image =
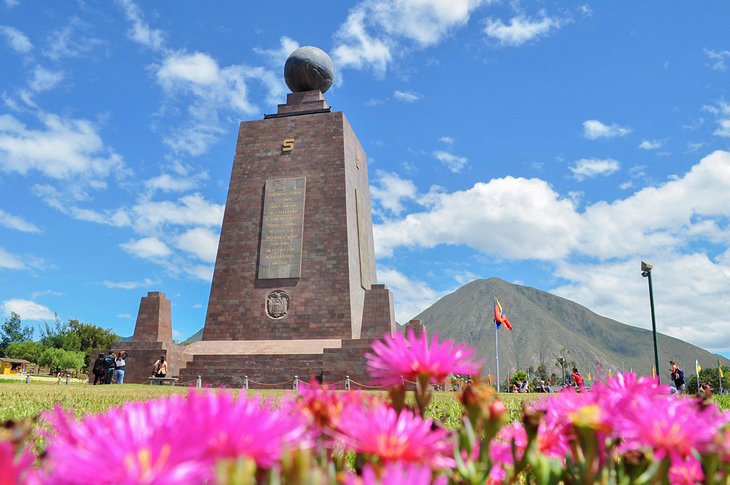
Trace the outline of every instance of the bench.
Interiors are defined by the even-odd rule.
[[[150,378],[149,376],[149,381],[150,385],[152,385],[156,384],[161,385],[168,384],[172,386],[175,386],[179,379],[174,377],[157,377],[151,376]]]

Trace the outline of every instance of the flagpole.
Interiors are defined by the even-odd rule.
[[[697,383],[697,388],[699,394],[700,388],[699,369],[699,364],[697,359],[696,358],[695,371],[696,369]]]
[[[498,332],[499,328],[498,328],[496,320],[494,321],[495,325],[495,336],[496,358],[496,367],[497,387],[497,391],[499,394],[500,390],[500,382],[499,359],[499,355],[498,336]]]
[[[719,393],[721,394],[723,393],[722,380],[723,377],[722,372],[722,365],[718,357],[718,369],[719,389]]]

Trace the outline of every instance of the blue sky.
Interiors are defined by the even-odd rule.
[[[495,276],[555,293],[625,323],[650,329],[647,283],[638,270],[641,259],[652,262],[658,330],[730,357],[730,92],[729,10],[724,3],[608,2],[538,2],[459,0],[375,0],[359,2],[178,2],[1,0],[0,21],[0,311],[20,313],[26,322],[79,319],[132,335],[139,299],[149,291],[163,291],[172,299],[175,336],[184,338],[202,328],[239,122],[260,119],[285,100],[282,66],[289,53],[300,45],[316,45],[331,54],[337,68],[337,82],[325,96],[334,110],[345,112],[368,154],[379,279],[394,291],[398,321],[406,321],[445,294],[474,279]]]

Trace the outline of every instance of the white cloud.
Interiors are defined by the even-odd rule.
[[[115,316],[118,318],[127,319],[131,319],[133,318],[131,314],[127,313],[120,313]]]
[[[374,226],[376,253],[380,258],[392,256],[394,250],[399,247],[421,247],[430,248],[442,244],[463,244],[486,254],[497,255],[509,259],[540,259],[551,260],[566,257],[577,242],[576,228],[580,228],[581,220],[569,199],[562,199],[543,180],[507,177],[484,183],[478,183],[468,190],[451,193],[432,193],[418,200],[427,207],[427,211],[407,214],[403,219],[387,221]]]
[[[54,71],[48,70],[40,66],[36,66],[33,72],[33,77],[31,80],[29,85],[32,90],[36,92],[41,92],[49,90],[55,87],[64,77],[64,73],[60,71]]]
[[[575,179],[580,181],[589,178],[593,178],[599,176],[607,176],[619,170],[620,164],[616,160],[610,159],[581,159],[576,161],[570,169]]]
[[[151,28],[143,19],[142,13],[137,5],[132,0],[117,0],[117,2],[122,8],[127,18],[132,24],[128,34],[130,39],[154,51],[158,51],[164,49],[165,41],[164,33],[160,30]]]
[[[87,120],[65,119],[53,114],[40,114],[40,120],[43,125],[42,129],[32,129],[11,115],[0,115],[0,170],[7,172],[16,172],[23,175],[36,170],[50,179],[83,181],[92,184],[101,182],[112,173],[124,174],[126,168],[120,156],[105,147],[93,124]]]
[[[166,244],[157,238],[151,237],[134,240],[119,245],[125,251],[137,257],[144,259],[163,259],[170,255],[172,252]]]
[[[159,191],[168,193],[171,192],[184,192],[198,187],[201,183],[209,178],[207,172],[201,172],[192,176],[176,176],[169,174],[162,174],[156,177],[149,179],[144,182],[145,187],[152,192]]]
[[[588,120],[583,123],[584,132],[584,136],[589,139],[608,138],[627,136],[632,130],[629,128],[620,126],[616,124],[607,125],[597,120]]]
[[[639,146],[640,149],[649,150],[654,150],[660,148],[665,144],[662,140],[649,140],[643,139],[640,145]]]
[[[0,269],[25,269],[26,265],[22,259],[18,256],[11,253],[0,247]]]
[[[714,70],[723,71],[727,69],[726,61],[730,56],[730,50],[721,50],[717,51],[708,49],[704,49],[705,54],[711,62],[710,68]]]
[[[538,38],[546,36],[551,32],[560,28],[564,25],[565,21],[558,18],[554,18],[544,15],[537,19],[532,19],[523,15],[519,15],[510,19],[509,23],[505,24],[501,19],[487,18],[484,32],[487,36],[496,40],[503,45],[518,46]]]
[[[27,221],[19,216],[12,215],[0,209],[0,225],[5,227],[23,232],[34,233],[40,233],[41,231],[36,225]]]
[[[718,121],[719,126],[713,133],[714,135],[726,138],[730,137],[730,119],[722,119]]]
[[[124,289],[128,290],[142,288],[149,288],[159,283],[154,280],[146,278],[141,281],[123,281],[117,282],[106,280],[102,282],[103,286],[113,289]]]
[[[447,136],[443,136],[439,138],[439,141],[449,145],[453,145],[455,141],[453,137]]]
[[[407,103],[412,103],[417,101],[421,99],[421,95],[412,91],[406,91],[396,90],[393,95],[396,100]]]
[[[136,229],[143,232],[156,230],[169,225],[218,227],[222,224],[224,205],[209,202],[200,194],[192,194],[181,197],[176,201],[141,201],[132,207],[130,217]]]
[[[21,3],[20,2],[19,0],[5,0],[5,4],[8,8],[12,8],[17,6]]]
[[[183,102],[187,104],[188,122],[165,137],[164,141],[174,150],[197,156],[205,153],[210,145],[226,132],[221,119],[222,113],[231,112],[240,116],[256,114],[260,109],[248,100],[247,80],[253,80],[262,84],[267,90],[269,103],[274,104],[282,99],[286,91],[280,75],[275,75],[273,71],[260,67],[253,67],[242,65],[232,65],[221,68],[215,59],[204,53],[171,52],[164,58],[156,73],[157,81],[172,102]]]
[[[22,54],[28,53],[32,50],[33,46],[31,42],[27,36],[17,29],[13,27],[2,25],[0,25],[0,36],[4,37],[9,47],[15,51]]]
[[[452,31],[466,24],[474,10],[486,2],[482,0],[371,0],[359,3],[349,13],[346,22],[340,27],[335,35],[336,44],[333,55],[337,65],[343,67],[363,68],[370,67],[380,74],[384,73],[393,58],[393,52],[404,48],[404,42],[412,42],[421,49],[436,44]]]
[[[411,319],[430,306],[438,299],[453,290],[439,292],[429,287],[428,283],[418,280],[412,279],[400,272],[392,268],[380,265],[378,269],[378,281],[385,284],[396,296],[394,302],[396,317],[396,321],[401,324],[405,324]]]
[[[377,170],[375,176],[378,185],[371,185],[370,190],[371,195],[374,202],[384,209],[396,215],[400,214],[404,209],[403,202],[409,200],[415,200],[417,195],[416,188],[412,181],[404,179],[394,173]]]
[[[175,245],[178,248],[186,252],[194,255],[201,260],[205,262],[215,262],[219,238],[219,234],[206,228],[197,227],[187,231],[176,238]]]
[[[8,299],[3,302],[2,307],[3,312],[7,315],[13,312],[19,315],[22,320],[29,320],[33,321],[42,320],[53,320],[57,317],[52,311],[45,306],[29,300],[21,299]]]
[[[77,17],[72,17],[69,21],[63,28],[54,31],[48,36],[47,43],[48,46],[44,54],[52,60],[58,60],[64,58],[76,58],[84,56],[103,43],[101,40],[85,33],[91,26]]]
[[[269,65],[277,69],[282,69],[290,54],[295,50],[300,47],[299,43],[292,39],[286,36],[282,36],[280,39],[280,47],[277,49],[271,49],[253,48],[254,52],[265,57]]]
[[[455,173],[459,173],[466,165],[468,161],[467,157],[459,156],[455,155],[445,151],[439,150],[434,152],[433,151],[433,156],[437,159],[445,164],[449,169],[451,171]]]

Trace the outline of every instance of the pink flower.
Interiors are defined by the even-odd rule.
[[[458,344],[451,340],[438,341],[439,335],[435,333],[429,344],[428,338],[424,330],[417,338],[411,328],[407,339],[399,333],[393,336],[386,334],[383,340],[374,342],[372,346],[372,353],[366,354],[368,372],[375,382],[387,386],[400,385],[402,378],[414,381],[420,376],[428,376],[430,382],[443,382],[451,373],[464,374],[479,374],[481,365],[470,359],[476,354],[474,349],[462,344]]]
[[[244,394],[235,401],[229,392],[190,392],[188,398],[174,396],[138,403],[131,403],[98,415],[86,415],[80,422],[59,407],[45,418],[57,433],[49,433],[48,459],[52,481],[62,484],[193,484],[202,483],[214,476],[215,461],[245,457],[255,461],[259,467],[267,467],[279,460],[284,446],[295,446],[305,430],[298,413],[293,415],[270,409],[258,400],[249,400]]]
[[[230,392],[200,393],[191,392],[188,398],[188,408],[183,420],[185,424],[194,430],[198,441],[197,445],[202,451],[204,459],[214,460],[244,457],[254,460],[259,468],[269,468],[281,459],[283,448],[301,448],[306,430],[302,414],[272,409],[269,402],[262,403],[258,398],[251,399],[243,392],[236,400]]]
[[[446,485],[448,479],[444,476],[440,476],[433,481],[433,473],[430,467],[416,464],[406,465],[399,463],[395,463],[386,466],[379,475],[369,464],[364,467],[361,478],[354,475],[349,475],[346,481],[346,485],[390,485],[394,484],[403,485]]]
[[[693,485],[704,482],[705,477],[700,463],[696,458],[691,458],[685,461],[677,463],[672,463],[668,475],[669,480],[672,485]]]
[[[399,416],[393,408],[382,405],[373,408],[363,407],[351,407],[342,417],[341,439],[346,446],[358,453],[374,456],[386,463],[399,462],[427,464],[434,467],[450,467],[454,465],[454,459],[448,456],[452,451],[453,445],[448,432],[440,428],[432,429],[432,420],[418,417],[408,410],[403,410]]]
[[[0,485],[17,485],[26,484],[32,469],[34,458],[32,454],[28,452],[23,452],[16,454],[13,446],[7,442],[0,442]]]
[[[325,386],[321,386],[313,383],[307,387],[299,390],[300,396],[295,402],[291,403],[293,412],[301,413],[308,422],[312,432],[316,436],[339,429],[343,411],[352,406],[363,406],[363,394],[359,392],[337,392]]]

